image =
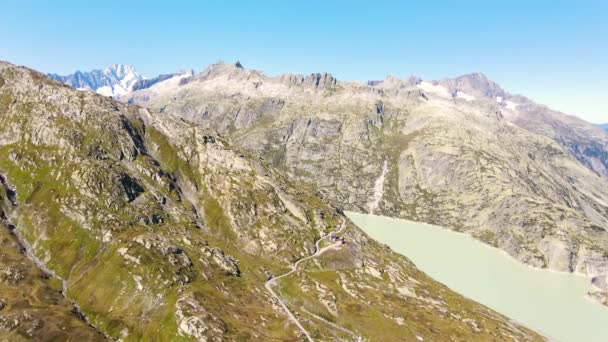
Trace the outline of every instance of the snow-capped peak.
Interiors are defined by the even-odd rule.
[[[112,64],[104,70],[105,74],[113,76],[120,79],[131,78],[141,78],[141,76],[135,71],[134,67],[130,65],[118,64]]]
[[[122,64],[112,64],[103,70],[94,70],[87,72],[82,72],[78,71],[73,74],[65,76],[50,74],[49,76],[59,81],[78,89],[84,89],[94,91],[103,95],[117,97],[126,93],[132,90],[134,85],[139,81],[145,78],[138,74],[133,66]]]

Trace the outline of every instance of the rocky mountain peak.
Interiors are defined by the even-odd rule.
[[[209,80],[221,77],[224,77],[230,80],[243,80],[260,79],[264,76],[258,71],[244,68],[242,64],[238,61],[233,64],[226,63],[222,61],[218,62],[210,65],[204,70],[196,76],[196,80],[203,81]]]
[[[323,72],[325,73],[313,73],[307,76],[299,74],[284,74],[278,77],[279,81],[289,86],[299,86],[308,87],[316,89],[327,89],[332,87],[337,84],[337,79],[329,73]]]
[[[489,79],[484,73],[476,72],[449,79],[445,79],[435,82],[438,84],[446,87],[453,96],[456,96],[458,92],[465,93],[469,95],[481,97],[491,97],[493,98],[498,96],[505,97],[506,93],[497,83]]]
[[[393,75],[387,75],[384,80],[372,80],[367,82],[368,86],[376,87],[389,88],[401,88],[413,86],[418,84],[422,81],[420,78],[415,76],[411,76],[406,79],[403,79],[397,76]]]
[[[329,88],[335,86],[338,80],[331,75],[332,74],[326,73],[314,73],[304,78],[304,85],[308,85],[312,86],[316,88]]]
[[[133,77],[138,78],[142,78],[136,71],[134,67],[132,65],[124,64],[111,64],[111,65],[107,67],[104,71],[104,73],[113,75],[119,78]]]

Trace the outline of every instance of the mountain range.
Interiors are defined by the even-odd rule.
[[[268,75],[237,64],[218,62],[199,72],[176,72],[145,80],[130,66],[115,64],[108,68],[64,76],[42,74],[6,63],[0,63],[0,217],[5,229],[0,234],[7,247],[0,258],[0,337],[39,339],[43,336],[68,340],[177,338],[211,341],[275,339],[433,340],[449,335],[464,340],[544,340],[540,336],[455,293],[420,272],[409,260],[372,241],[342,214],[349,210],[428,222],[468,234],[534,267],[585,274],[593,279],[589,297],[608,305],[608,135],[604,129],[507,91],[480,72],[436,81],[392,76],[364,83],[339,81],[329,73]],[[332,243],[329,232],[343,236],[347,244]]]
[[[217,63],[185,80],[168,80],[146,89],[132,92],[120,97],[122,101],[141,105],[160,112],[180,117],[199,126],[215,130],[266,161],[295,181],[312,185],[334,204],[349,210],[409,219],[436,224],[469,234],[491,245],[502,249],[518,260],[535,267],[584,274],[594,278],[595,284],[605,284],[608,261],[608,134],[600,128],[575,117],[560,113],[520,95],[510,94],[480,72],[443,80],[402,79],[392,76],[366,83],[340,81],[327,73],[317,73],[306,76],[287,74],[271,77],[259,71],[246,69],[240,64]],[[599,285],[589,295],[606,304],[606,286]]]
[[[367,189],[353,193],[351,202],[342,198],[348,189],[330,194],[322,182],[320,189],[303,181],[307,168],[293,163],[291,140],[308,156],[302,163],[320,161],[334,151],[335,121],[321,121],[301,115],[297,124],[287,124],[289,136],[271,135],[269,113],[278,113],[292,105],[287,99],[257,101],[263,111],[243,110],[229,120],[233,124],[220,132],[166,113],[172,107],[159,111],[125,103],[88,91],[80,91],[27,68],[0,61],[0,236],[4,246],[0,251],[0,340],[188,340],[207,341],[282,340],[434,341],[448,336],[457,341],[539,341],[545,338],[491,310],[456,293],[422,273],[412,262],[370,239],[344,216],[339,200],[353,209]],[[232,100],[239,101],[259,80],[254,72],[222,64],[197,75],[173,77],[134,93],[138,99],[154,99],[176,89],[219,80],[244,89]],[[282,93],[288,87],[308,100],[340,84],[326,74],[309,77],[287,76],[272,86]],[[274,139],[285,148],[283,157],[269,149],[258,155],[248,143],[241,147],[225,137],[225,131],[241,143],[248,134],[268,135],[262,146]],[[371,127],[391,120],[386,114],[393,110],[388,104],[376,106],[366,139],[374,137]],[[392,188],[386,187],[387,197],[373,190],[379,200],[370,209],[388,213]],[[372,159],[362,173],[362,182],[377,170]],[[319,169],[319,181],[327,181],[327,165]],[[332,242],[329,232],[337,233],[345,242]],[[360,147],[359,136],[348,136],[355,142],[350,151]],[[395,165],[392,160],[386,178],[389,185]],[[323,139],[332,150],[326,152],[317,139]],[[217,102],[217,108],[228,111],[227,103]],[[215,111],[206,115],[219,123]],[[344,156],[350,148],[337,147]],[[345,178],[354,171],[345,167]],[[315,150],[321,151],[318,157],[309,154]]]
[[[601,125],[597,125],[606,131],[608,131],[608,124],[599,124]]]
[[[103,70],[77,71],[72,74],[63,76],[53,73],[46,74],[50,77],[60,82],[80,90],[88,90],[105,96],[118,97],[132,91],[142,90],[150,87],[158,83],[177,76],[184,77],[193,75],[193,71],[182,71],[174,73],[162,74],[150,79],[148,79],[138,74],[134,67],[130,65],[120,64],[113,64]]]
[[[142,76],[138,74],[131,65],[113,64],[103,70],[94,70],[87,72],[76,71],[75,73],[66,76],[62,76],[57,74],[48,74],[48,76],[58,81],[66,84],[80,90],[89,90],[107,96],[117,96],[122,95],[132,90],[141,89],[141,84],[147,84],[151,80],[145,80]]]

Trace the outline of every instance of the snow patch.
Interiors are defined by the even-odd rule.
[[[499,96],[495,96],[497,97],[495,98],[498,103],[502,103],[503,101],[503,97]]]
[[[430,82],[425,81],[421,81],[417,86],[419,88],[427,92],[436,94],[443,97],[450,98],[452,97],[451,94],[448,89],[440,85],[435,85]]]
[[[505,101],[506,107],[508,109],[512,110],[516,110],[518,106],[518,104],[511,101]]]
[[[96,90],[97,93],[106,96],[111,96],[113,95],[113,91],[111,87],[109,86],[102,86]]]
[[[463,100],[470,101],[474,101],[476,98],[473,96],[460,91],[457,91],[456,96],[458,98],[465,99]]]
[[[156,92],[161,93],[177,87],[179,86],[182,80],[192,77],[194,75],[190,72],[186,72],[178,75],[176,75],[166,80],[157,83],[153,85],[150,89]]]

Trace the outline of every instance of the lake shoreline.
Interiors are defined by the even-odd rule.
[[[379,217],[385,219],[404,222],[414,224],[423,225],[433,229],[444,231],[449,233],[456,234],[469,238],[473,241],[485,247],[498,252],[518,263],[531,269],[537,271],[546,271],[561,274],[567,274],[582,277],[589,281],[591,287],[591,279],[593,278],[586,274],[579,272],[568,272],[556,270],[549,268],[541,268],[522,262],[504,250],[486,243],[483,241],[476,238],[469,233],[458,231],[441,226],[428,223],[393,217],[373,214],[369,214],[351,211],[344,212],[348,214],[352,213],[358,215],[369,215]]]
[[[421,270],[431,277],[464,296],[485,305],[507,317],[513,322],[538,332],[549,340],[570,341],[608,341],[608,308],[587,295],[592,288],[591,277],[579,272],[566,272],[532,266],[524,263],[502,250],[477,239],[465,232],[455,231],[441,226],[398,218],[366,214],[348,211],[346,215],[373,239],[388,246],[394,251],[407,257]]]

